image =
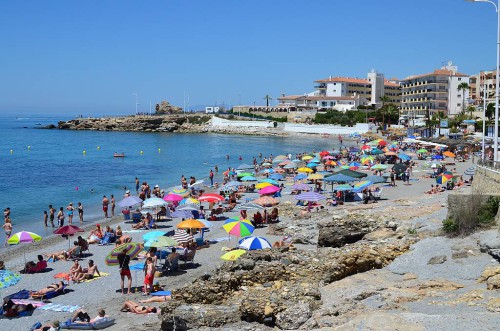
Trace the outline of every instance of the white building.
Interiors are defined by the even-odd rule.
[[[218,112],[223,110],[222,107],[216,106],[212,106],[210,107],[205,107],[205,112],[208,113],[218,113]]]

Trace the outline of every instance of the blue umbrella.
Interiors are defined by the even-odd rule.
[[[258,181],[256,180],[258,179],[253,176],[245,176],[241,178],[241,181]]]
[[[364,178],[362,179],[373,182],[374,184],[378,183],[382,183],[386,182],[387,178],[386,178],[382,176],[371,175]]]
[[[411,160],[411,157],[403,153],[399,153],[398,155],[398,159],[399,158],[402,160],[407,161]]]
[[[275,173],[274,173],[268,177],[271,179],[276,180],[282,180],[284,178],[281,174]]]
[[[337,174],[324,178],[324,182],[350,182],[358,180],[357,178],[352,177],[342,174]]]
[[[182,210],[177,210],[172,213],[171,216],[173,218],[192,218],[193,216],[192,212],[190,210],[184,209],[180,209]]]
[[[310,168],[313,168],[318,166],[318,164],[319,163],[311,162],[306,165],[306,166]]]
[[[303,173],[301,173],[297,175],[294,178],[294,180],[299,180],[306,179],[307,177],[307,175]]]
[[[237,247],[249,250],[256,250],[270,248],[273,246],[271,244],[266,238],[262,237],[253,236],[249,237],[246,237],[239,240],[239,246]]]
[[[333,188],[334,191],[350,191],[354,189],[350,186],[345,184],[341,185],[340,185]]]
[[[357,162],[352,162],[348,165],[351,167],[357,167],[361,166],[361,163]]]
[[[262,180],[262,182],[266,182],[277,186],[280,184],[278,182],[272,179],[268,179],[270,178]]]
[[[165,232],[159,231],[154,231],[147,233],[142,236],[142,237],[145,242],[158,236],[162,236],[165,235]]]
[[[16,284],[20,281],[21,277],[20,275],[13,272],[9,270],[0,270],[0,289],[15,285]]]
[[[266,169],[262,172],[267,173],[273,173],[276,171],[273,169]]]
[[[239,166],[235,169],[237,170],[241,170],[254,169],[254,166],[253,165],[243,164]]]
[[[441,155],[436,155],[432,156],[432,159],[443,159],[445,158]]]

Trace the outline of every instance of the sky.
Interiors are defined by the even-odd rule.
[[[201,105],[265,104],[264,96],[271,95],[273,105],[281,94],[303,94],[314,90],[314,81],[332,76],[364,77],[372,68],[390,78],[400,78],[430,72],[451,59],[461,72],[471,74],[495,68],[497,16],[491,4],[466,2],[462,0],[251,0],[157,0],[75,1],[57,0],[45,1],[1,0],[0,5],[0,114],[39,115],[75,115],[94,116],[135,113],[135,93],[137,93],[139,111],[149,111],[149,105],[164,100],[181,107],[186,104],[191,108]]]

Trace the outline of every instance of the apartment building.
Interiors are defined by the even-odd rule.
[[[453,116],[461,112],[463,107],[463,100],[465,100],[467,107],[467,101],[469,97],[469,90],[459,90],[458,87],[461,83],[465,83],[469,84],[469,76],[458,72],[457,66],[453,66],[451,61],[446,65],[430,73],[407,77],[401,81],[402,95],[402,102],[401,113],[406,116],[413,117],[417,115],[422,115],[426,116],[428,111],[431,116],[441,111],[448,115]]]
[[[496,74],[496,70],[490,70],[488,71],[482,71],[475,75],[470,75],[470,98],[473,104],[482,106],[484,101],[485,89],[485,84],[487,92],[486,99],[487,104],[491,103],[495,103]]]

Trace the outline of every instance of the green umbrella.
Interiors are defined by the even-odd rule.
[[[170,237],[164,236],[159,236],[151,239],[147,241],[144,245],[146,247],[155,247],[157,248],[162,247],[166,247],[177,246],[178,245],[177,241]]]
[[[420,149],[416,152],[419,154],[425,154],[430,153],[425,149]]]
[[[238,173],[237,176],[238,177],[252,176],[254,174],[247,172],[241,172],[243,173]]]

